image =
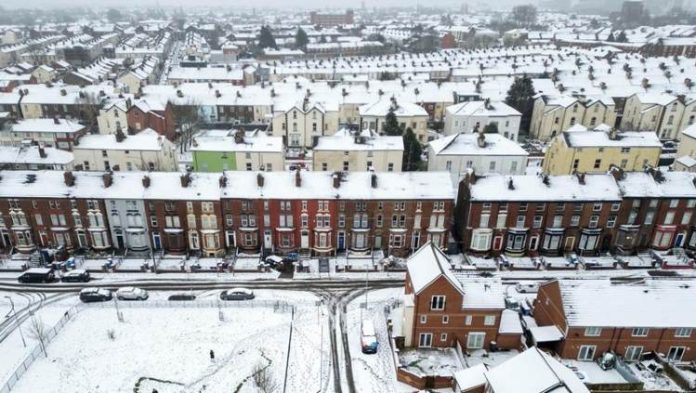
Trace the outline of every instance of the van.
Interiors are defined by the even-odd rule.
[[[49,283],[54,281],[55,277],[53,269],[47,268],[32,268],[27,270],[18,277],[18,281],[21,283]]]
[[[374,326],[372,321],[363,321],[361,325],[361,344],[362,352],[366,354],[375,354],[378,349],[378,343],[376,334]]]

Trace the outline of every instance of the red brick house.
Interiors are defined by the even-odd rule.
[[[403,331],[405,346],[410,347],[451,347],[459,345],[466,350],[489,349],[494,341],[499,349],[519,349],[522,331],[517,313],[505,313],[504,291],[500,281],[496,279],[473,278],[457,275],[451,271],[451,265],[446,255],[437,247],[429,242],[408,258],[405,291]]]
[[[538,326],[556,326],[563,336],[560,340],[552,344],[551,348],[563,358],[592,361],[610,350],[628,361],[637,360],[642,353],[654,351],[665,355],[668,359],[676,361],[696,361],[696,306],[693,301],[696,291],[695,287],[688,282],[677,280],[652,280],[636,284],[614,283],[608,280],[569,280],[565,281],[552,281],[541,285],[534,304],[534,317]]]
[[[461,182],[455,216],[457,233],[463,250],[476,254],[484,254],[520,256],[528,254],[557,255],[573,251],[583,255],[593,255],[612,247],[622,198],[619,188],[611,175],[590,175],[546,176],[529,175],[509,176],[492,175],[479,177],[472,173]]]
[[[143,98],[135,101],[128,109],[127,114],[128,128],[134,133],[147,128],[151,128],[171,141],[174,141],[176,137],[176,125],[173,106],[170,102],[163,103],[156,99]]]

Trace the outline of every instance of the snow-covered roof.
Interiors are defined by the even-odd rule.
[[[502,311],[501,319],[498,334],[522,334],[523,332],[520,320],[519,315],[516,311],[510,309],[506,309]]]
[[[495,102],[479,101],[470,101],[446,107],[447,116],[483,116],[487,117],[510,116],[521,116],[521,113],[504,103],[499,101]]]
[[[633,327],[656,328],[696,328],[696,305],[692,300],[696,295],[696,283],[692,281],[674,280],[650,280],[643,283],[623,284],[615,284],[608,280],[577,280],[569,281],[563,280],[559,282],[565,316],[569,326],[580,327]]]
[[[464,292],[457,278],[451,270],[450,262],[446,255],[437,247],[432,242],[427,242],[407,259],[407,269],[414,293],[418,294],[420,292],[431,284],[437,279],[442,276],[446,278],[452,285],[455,289]]]
[[[77,122],[66,119],[56,119],[38,118],[36,119],[26,119],[20,120],[15,124],[12,125],[11,131],[19,133],[24,132],[59,133],[75,133],[83,130],[85,126]]]
[[[662,171],[658,174],[653,174],[646,172],[625,172],[622,179],[619,180],[618,184],[624,197],[635,198],[696,198],[696,186],[694,182],[696,174],[690,172],[668,171]]]
[[[38,146],[19,147],[9,146],[0,146],[0,163],[7,164],[28,164],[57,165],[65,165],[71,163],[74,158],[73,154],[70,152],[50,147],[44,147],[45,157],[41,157]]]
[[[302,172],[300,188],[295,185],[295,173],[285,171],[271,172],[234,171],[224,172],[227,182],[225,187],[220,188],[221,173],[191,173],[191,184],[187,187],[182,187],[180,178],[182,174],[177,172],[113,172],[113,184],[104,189],[101,172],[73,172],[76,180],[74,186],[66,186],[62,171],[3,171],[0,177],[0,197],[66,197],[120,199],[169,199],[218,200],[222,198],[251,199],[321,199],[378,200],[454,200],[454,190],[448,172],[394,172],[378,173],[376,184],[372,187],[372,172],[350,172],[343,175],[339,188],[333,188],[333,172]],[[151,187],[144,187],[141,180],[145,175],[151,178]],[[264,187],[259,187],[257,181],[258,174],[264,178]],[[26,181],[30,174],[35,179],[30,182]]]
[[[317,144],[314,148],[315,151],[320,150],[350,151],[365,150],[382,151],[386,150],[403,151],[403,138],[398,136],[385,136],[357,137],[340,133],[334,134],[336,135],[319,137]]]
[[[696,124],[695,124],[686,128],[682,131],[682,135],[688,136],[688,137],[696,139]]]
[[[428,143],[436,155],[461,155],[465,156],[470,155],[501,156],[528,156],[528,152],[523,149],[519,144],[499,134],[483,134],[484,140],[484,144],[480,145],[478,141],[479,133],[459,133],[434,140]]]
[[[191,150],[195,151],[238,152],[261,152],[282,153],[284,150],[282,137],[276,137],[268,136],[264,133],[255,131],[250,132],[246,132],[241,143],[236,143],[234,135],[235,131],[225,130],[206,130],[196,135]]]
[[[482,362],[471,367],[461,370],[455,372],[453,376],[459,389],[466,391],[486,384],[485,372],[488,370],[487,366]]]
[[[382,117],[387,115],[392,110],[397,117],[424,116],[428,115],[424,108],[416,104],[409,102],[400,102],[384,97],[370,104],[364,105],[359,108],[359,112],[361,116],[373,116]]]
[[[643,148],[662,148],[662,145],[656,133],[654,132],[618,132],[615,138],[610,137],[611,132],[597,131],[575,131],[573,132],[564,132],[563,135],[568,146],[580,148],[585,147],[620,147]]]
[[[547,176],[548,184],[544,184],[544,177],[536,175],[524,175],[506,176],[492,174],[478,179],[470,187],[471,201],[574,201],[578,202],[587,201],[621,201],[621,194],[619,188],[613,176],[608,174],[588,174],[584,176],[584,185],[576,175]],[[512,180],[512,187],[509,186]]]
[[[79,144],[74,147],[75,150],[117,150],[140,151],[158,151],[162,150],[162,145],[165,138],[152,129],[147,128],[134,135],[129,135],[123,140],[119,142],[115,134],[95,134],[85,135],[80,138]]]
[[[573,371],[549,355],[534,346],[524,352],[504,362],[485,373],[486,378],[492,391],[496,393],[589,393],[589,390]]]

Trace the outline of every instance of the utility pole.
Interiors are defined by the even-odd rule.
[[[11,307],[11,313],[13,314],[13,318],[17,324],[17,325],[23,345],[26,349],[26,342],[21,328],[21,324],[18,320],[17,318],[16,311],[13,300],[10,296],[3,296],[6,298],[10,301]]]

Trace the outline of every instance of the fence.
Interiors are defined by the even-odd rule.
[[[20,379],[28,370],[35,360],[44,355],[40,344],[37,344],[29,354],[25,358],[23,362],[19,364],[13,373],[9,377],[0,387],[0,393],[7,393],[11,391],[14,386],[18,383]],[[67,323],[69,321],[83,308],[79,304],[69,309],[57,323],[50,329],[46,332],[46,336],[44,340],[45,345],[48,345],[57,335]]]
[[[290,312],[294,311],[295,305],[284,301],[274,300],[254,300],[252,301],[149,301],[145,302],[139,301],[118,301],[118,307],[122,309],[129,308],[133,309],[136,308],[253,308],[264,307],[271,308],[276,312]],[[45,345],[49,344],[69,321],[79,312],[86,308],[115,308],[114,302],[96,302],[94,303],[80,303],[70,308],[56,324],[51,329],[46,332]],[[0,393],[9,393],[36,360],[43,355],[41,345],[37,344],[2,385],[0,385]],[[305,301],[309,305],[317,305],[318,302]]]

